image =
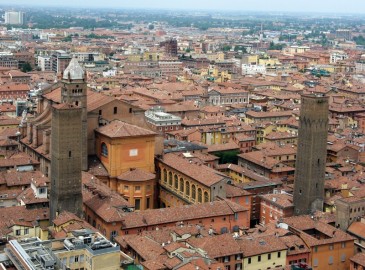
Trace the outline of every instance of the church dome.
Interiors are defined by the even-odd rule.
[[[80,80],[84,79],[85,74],[83,69],[80,65],[76,58],[72,58],[68,66],[64,71],[63,75],[63,79],[68,80],[69,78],[73,80]]]

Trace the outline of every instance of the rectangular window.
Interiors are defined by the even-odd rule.
[[[135,191],[140,191],[141,190],[141,186],[135,186]]]
[[[259,255],[258,258],[258,262],[261,262],[261,255]]]
[[[16,229],[16,234],[17,236],[21,235],[21,230],[19,228],[17,231]]]
[[[341,262],[345,262],[346,260],[346,254],[342,254],[341,257]]]
[[[129,186],[127,185],[125,185],[124,188],[125,191],[128,191],[129,190]]]
[[[248,258],[248,264],[251,264],[251,258]]]
[[[346,246],[346,242],[342,242],[341,244],[341,248],[345,248]]]
[[[135,199],[135,210],[140,210],[140,199]]]
[[[271,260],[271,254],[268,254],[268,260]]]
[[[146,208],[149,209],[150,207],[150,198],[146,198]]]
[[[119,108],[115,107],[114,108],[113,113],[116,114],[117,114],[117,109]]]
[[[131,157],[138,156],[138,149],[130,149],[129,152],[129,156]]]
[[[313,266],[318,266],[318,259],[314,259],[313,262]]]
[[[226,256],[225,255],[224,260],[225,263],[230,261],[230,256]]]
[[[333,264],[333,256],[330,256],[329,259],[329,263],[330,265]]]
[[[281,256],[281,252],[279,251],[277,255],[278,258],[282,257]]]
[[[79,262],[79,256],[75,256],[75,262]]]
[[[314,252],[318,252],[318,247],[316,245],[314,248]]]
[[[25,228],[27,229],[24,229],[24,235],[28,235],[29,233],[29,228]]]
[[[334,248],[333,244],[330,244],[329,246],[329,250],[333,250],[333,246]]]

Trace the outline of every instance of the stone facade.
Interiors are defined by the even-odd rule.
[[[346,198],[340,199],[335,202],[336,208],[336,226],[340,228],[341,229],[346,231],[352,223],[356,221],[360,221],[361,217],[365,214],[365,199],[362,199],[354,197],[350,197]]]

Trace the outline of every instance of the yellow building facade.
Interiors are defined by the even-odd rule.
[[[217,196],[225,197],[225,185],[229,180],[228,178],[215,174],[211,169],[204,165],[193,164],[189,159],[182,158],[172,154],[166,154],[163,158],[157,160],[157,165],[159,169],[160,199],[162,207],[169,207],[188,204],[194,204],[210,202]]]
[[[154,208],[155,203],[155,198],[156,182],[154,161],[155,149],[155,138],[156,134],[152,131],[142,128],[120,121],[115,120],[109,124],[96,130],[96,151],[97,155],[107,171],[109,175],[107,181],[107,185],[113,190],[123,195],[130,203],[134,205],[136,210],[142,210]]]

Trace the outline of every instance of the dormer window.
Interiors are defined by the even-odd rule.
[[[108,149],[106,144],[104,143],[102,143],[101,146],[101,155],[106,156],[104,157],[108,157]]]

